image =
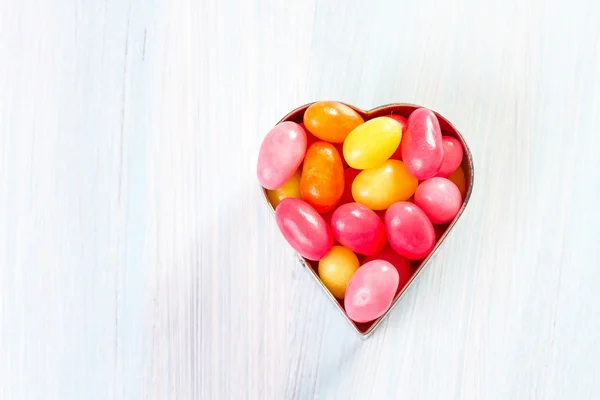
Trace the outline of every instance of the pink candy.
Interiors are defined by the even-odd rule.
[[[277,224],[286,241],[290,244],[295,251],[303,257],[309,260],[318,261],[324,258],[333,247],[333,235],[327,223],[319,213],[307,203],[302,200],[294,198],[285,198],[279,204],[276,209],[275,214]]]
[[[365,258],[364,262],[365,264],[371,261],[376,260],[383,260],[388,262],[393,265],[396,269],[399,275],[399,284],[397,289],[397,293],[403,288],[410,279],[411,275],[411,268],[409,260],[401,256],[389,246],[385,246],[380,252],[372,256]]]
[[[344,304],[346,312],[349,318],[356,322],[361,323],[372,321],[378,318],[385,313],[390,306],[394,298],[399,282],[399,277],[396,269],[393,265],[386,261],[380,260],[373,260],[363,265],[355,272],[347,286],[345,294]]]
[[[402,158],[410,174],[420,180],[424,180],[436,175],[441,167],[444,155],[443,150],[441,129],[436,116],[431,110],[424,108],[419,108],[411,113],[408,119],[408,126],[406,131],[403,136],[401,144],[402,150]]]
[[[441,177],[447,178],[458,168],[462,161],[463,155],[463,149],[460,143],[456,138],[448,136],[443,136],[442,142],[443,152],[444,153],[443,158],[442,164],[436,176]]]
[[[456,185],[448,179],[439,177],[435,177],[424,181],[419,184],[414,196],[414,203],[421,208],[433,224],[444,224],[453,220],[459,211],[462,205],[461,193]]]
[[[306,133],[299,124],[290,121],[286,121],[279,124],[269,131],[262,143],[260,148],[257,165],[257,174],[260,184],[265,188],[271,190],[277,189],[292,177],[302,162],[306,151],[307,143],[307,137]]]
[[[331,219],[331,225],[334,238],[341,244],[356,253],[367,255],[372,255],[378,253],[384,246],[386,242],[386,238],[385,229],[382,221],[375,212],[365,206],[355,202],[340,205],[333,213]]]
[[[399,254],[410,260],[419,260],[425,258],[433,250],[436,240],[434,227],[428,217],[419,207],[412,203],[408,202],[398,202],[389,207],[385,215],[385,225],[387,233],[387,237],[391,247]]]

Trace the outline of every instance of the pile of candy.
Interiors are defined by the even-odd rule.
[[[358,323],[370,322],[384,314],[412,275],[411,262],[423,260],[432,252],[439,237],[460,210],[466,190],[465,176],[462,167],[463,147],[456,138],[442,135],[438,119],[432,111],[425,108],[415,109],[407,119],[401,116],[391,115],[364,120],[355,110],[339,102],[322,101],[311,104],[305,111],[302,124],[289,121],[279,123],[267,134],[260,148],[257,171],[258,178],[275,210],[277,224],[284,237],[294,250],[307,260],[318,262],[317,272],[324,285],[342,304],[349,318]]]

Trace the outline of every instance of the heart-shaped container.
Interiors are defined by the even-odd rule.
[[[334,297],[321,281],[317,272],[318,263],[305,259],[298,255],[300,262],[311,274],[319,285],[340,311],[344,317],[359,335],[364,338],[370,335],[383,319],[387,316],[421,271],[435,253],[464,211],[471,196],[474,177],[474,171],[472,155],[464,139],[458,130],[443,116],[433,110],[438,119],[443,135],[451,136],[459,140],[463,148],[463,159],[462,166],[465,174],[466,184],[466,192],[462,206],[454,220],[450,222],[433,249],[429,256],[415,265],[410,266],[415,270],[410,279],[401,291],[396,295],[392,304],[382,316],[375,320],[368,323],[356,323],[347,316],[343,306],[343,301]],[[423,106],[405,103],[397,103],[380,106],[369,111],[365,111],[348,104],[342,103],[356,111],[366,121],[380,116],[397,115],[407,118],[415,110]],[[297,108],[289,113],[278,122],[291,121],[298,123],[303,122],[303,117],[306,110],[313,102]],[[265,201],[273,213],[275,212],[268,198],[266,189],[261,187]]]

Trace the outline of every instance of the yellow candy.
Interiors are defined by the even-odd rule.
[[[352,195],[355,201],[368,207],[373,210],[385,210],[394,203],[408,200],[415,192],[418,186],[418,179],[410,175],[404,163],[398,160],[389,160],[374,168],[368,169],[359,173],[354,180],[352,186]]]
[[[287,182],[277,189],[273,190],[267,190],[267,195],[270,202],[274,209],[279,203],[285,198],[301,198],[300,187],[301,169],[299,169]]]
[[[393,119],[388,117],[377,117],[366,122],[360,125],[351,131],[346,138],[343,144],[343,152],[344,158],[350,167],[357,169],[366,169],[376,167],[391,157],[394,153],[400,144],[402,136],[402,127],[400,123]]]
[[[318,273],[322,281],[329,291],[338,299],[343,299],[345,294],[346,288],[353,274],[359,268],[360,264],[356,255],[348,249],[338,245],[333,247],[327,256],[318,263]]]

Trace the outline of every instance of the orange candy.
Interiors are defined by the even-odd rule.
[[[463,201],[465,197],[467,185],[466,184],[466,179],[464,171],[461,165],[447,178],[451,181],[457,186],[461,194]]]
[[[320,141],[311,145],[307,151],[305,157],[300,180],[300,191],[302,199],[312,206],[315,210],[322,214],[331,211],[336,207],[340,200],[344,191],[344,170],[341,157],[338,151],[333,144]]]
[[[343,143],[347,135],[355,128],[364,122],[363,118],[355,111],[351,108],[341,103],[332,101],[319,101],[308,107],[304,115],[304,124],[307,130],[322,140],[332,143]]]

